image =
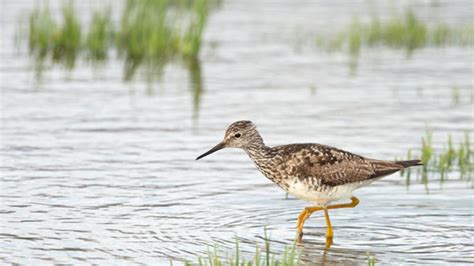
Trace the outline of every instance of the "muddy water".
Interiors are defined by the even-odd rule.
[[[237,150],[223,150],[197,163],[194,158],[218,142],[228,124],[237,119],[250,119],[256,123],[268,146],[296,142],[319,142],[350,150],[369,157],[392,159],[418,147],[427,123],[434,130],[434,147],[441,148],[448,132],[458,141],[466,131],[473,132],[473,48],[457,47],[420,49],[408,59],[403,51],[380,48],[363,50],[356,75],[349,73],[347,56],[342,53],[327,54],[315,48],[298,49],[293,37],[343,28],[355,13],[364,18],[370,13],[366,2],[285,1],[226,1],[210,18],[201,59],[202,94],[197,94],[186,70],[177,64],[167,67],[163,81],[149,86],[140,76],[128,83],[123,82],[121,61],[112,60],[97,68],[80,61],[71,73],[55,66],[46,71],[42,81],[36,81],[31,61],[26,50],[15,44],[12,37],[17,28],[19,18],[35,1],[2,2],[2,41],[0,74],[2,78],[0,257],[4,262],[28,264],[45,263],[124,263],[168,264],[170,260],[181,261],[206,254],[208,246],[218,242],[221,249],[232,248],[238,236],[243,254],[250,254],[257,244],[262,247],[263,227],[268,227],[274,251],[278,252],[294,241],[296,216],[307,203],[290,197],[256,171],[245,154]],[[324,249],[324,221],[318,213],[307,222],[305,241],[300,247],[305,261],[310,263],[366,264],[368,252],[383,264],[474,263],[472,185],[458,179],[459,174],[455,172],[442,184],[434,174],[427,186],[415,182],[407,187],[400,175],[392,175],[354,193],[362,200],[358,208],[331,212],[335,235],[334,245],[328,250]],[[472,4],[468,1],[438,1],[431,3],[409,1],[397,3],[380,1],[377,7],[381,15],[389,16],[394,9],[410,4],[424,19],[460,24],[472,21]],[[86,20],[88,11],[98,4],[82,1],[76,4]],[[459,100],[454,99],[452,86],[459,87]],[[61,2],[51,1],[53,8]]]

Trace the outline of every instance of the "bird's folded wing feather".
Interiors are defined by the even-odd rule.
[[[312,178],[317,180],[320,185],[332,187],[349,183],[355,183],[387,175],[395,172],[401,169],[401,166],[391,162],[368,159],[352,153],[325,145],[315,144],[295,144],[291,145],[281,146],[284,149],[289,149],[293,151],[284,153],[291,157],[286,159],[289,171],[289,175],[294,176],[300,179]]]

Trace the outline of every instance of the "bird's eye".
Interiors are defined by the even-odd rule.
[[[241,133],[237,133],[233,136],[236,138],[240,138],[241,137]]]

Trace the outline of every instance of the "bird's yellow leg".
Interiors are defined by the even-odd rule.
[[[351,208],[355,207],[359,204],[359,200],[355,197],[351,197],[351,203],[339,204],[331,205],[327,206],[327,209],[331,209],[346,208]]]
[[[326,249],[329,249],[331,246],[333,242],[333,232],[329,216],[327,208],[324,208],[325,219],[327,228],[326,233],[326,246],[325,244]]]
[[[329,216],[327,208],[324,208],[325,219],[327,228],[326,233],[326,238],[332,238],[333,236],[333,232]]]
[[[326,248],[328,248],[331,246],[333,237],[333,232],[332,227],[329,216],[328,209],[348,208],[352,208],[358,205],[359,204],[359,200],[355,197],[351,197],[351,203],[340,204],[330,205],[325,208],[324,209],[325,219],[327,227],[326,234]]]
[[[320,207],[307,207],[305,208],[304,208],[298,217],[297,226],[297,231],[300,237],[302,236],[304,223],[310,216],[313,212],[318,211],[323,209]]]
[[[321,210],[324,210],[327,229],[326,236],[327,240],[326,244],[332,244],[333,232],[328,212],[328,209],[349,208],[353,208],[359,204],[359,200],[355,197],[351,197],[351,203],[340,204],[330,205],[324,208],[320,207],[310,207],[304,208],[298,217],[297,226],[297,231],[299,236],[298,239],[300,242],[302,238],[304,224],[306,220],[310,217],[313,212]]]

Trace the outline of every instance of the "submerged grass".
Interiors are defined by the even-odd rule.
[[[433,173],[438,175],[441,182],[445,181],[452,172],[457,172],[459,179],[472,182],[474,169],[473,154],[471,146],[470,136],[467,132],[464,134],[464,138],[460,140],[457,149],[453,143],[452,136],[448,135],[446,143],[443,145],[443,149],[439,151],[435,151],[432,142],[432,131],[427,128],[426,135],[422,138],[420,151],[417,153],[423,164],[421,170],[417,169],[416,174],[417,178],[421,176],[422,183],[427,184],[428,182],[428,174]],[[406,177],[406,183],[410,184],[412,169],[409,168],[401,172],[401,176]],[[409,150],[406,157],[408,160],[412,158],[411,151]]]
[[[259,246],[257,245],[254,253],[250,260],[240,254],[240,251],[238,239],[236,241],[235,247],[230,256],[228,252],[223,257],[216,244],[213,249],[208,251],[207,257],[199,257],[196,263],[185,262],[185,265],[192,265],[196,264],[202,266],[219,266],[223,265],[232,266],[258,266],[262,265],[271,266],[295,266],[300,265],[301,254],[296,247],[296,243],[295,241],[291,247],[285,247],[283,254],[276,255],[271,249],[270,240],[267,235],[265,230],[264,251],[260,250]]]
[[[143,64],[150,67],[149,73],[159,72],[169,61],[196,61],[202,46],[202,37],[210,10],[220,4],[220,0],[127,0],[119,25],[112,23],[110,6],[94,12],[90,23],[87,28],[79,23],[73,1],[69,1],[61,8],[62,21],[58,22],[52,15],[48,7],[36,7],[29,16],[28,33],[29,50],[35,57],[37,63],[42,66],[44,61],[49,58],[54,62],[64,62],[68,68],[73,68],[77,56],[84,55],[91,59],[100,61],[108,57],[109,48],[114,48],[125,62],[124,79],[130,79],[139,65]]]

